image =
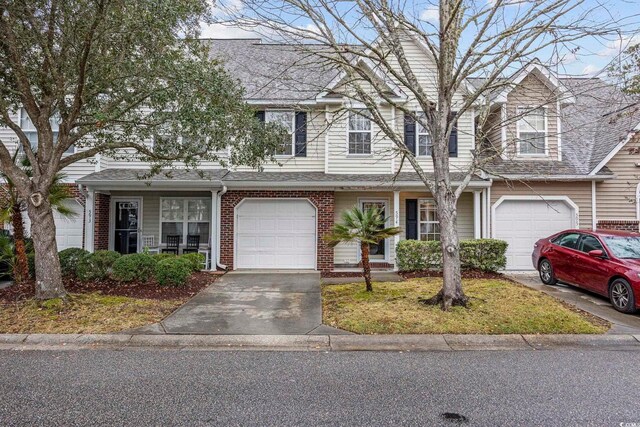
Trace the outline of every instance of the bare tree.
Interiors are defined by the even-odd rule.
[[[484,2],[464,0],[443,0],[436,4],[423,5],[420,11],[412,3],[381,0],[357,0],[346,2],[335,0],[245,0],[241,15],[230,13],[232,25],[241,24],[297,46],[321,63],[339,71],[342,76],[341,95],[365,105],[373,121],[393,144],[394,155],[413,168],[435,200],[440,228],[443,257],[443,288],[428,303],[439,304],[445,310],[454,305],[466,306],[468,300],[462,289],[456,202],[475,175],[486,169],[491,160],[503,156],[506,148],[477,144],[472,153],[472,159],[465,167],[451,170],[448,142],[457,117],[474,111],[478,129],[484,129],[491,112],[491,94],[512,84],[505,78],[538,56],[560,61],[558,51],[572,52],[576,42],[584,38],[605,35],[616,26],[604,4],[591,5],[585,0],[557,0],[539,1],[497,0]],[[432,142],[433,174],[423,168],[413,152],[405,144],[403,134],[386,112],[390,108],[427,129]],[[431,82],[418,77],[422,70],[410,58],[406,48],[408,40],[418,43],[431,59],[435,70]],[[388,92],[390,81],[407,94],[407,99],[399,99]],[[460,182],[454,185],[451,172],[463,174]],[[504,126],[504,122],[500,120],[492,126]]]

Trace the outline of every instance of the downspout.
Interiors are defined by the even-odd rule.
[[[222,190],[217,192],[216,211],[216,240],[216,266],[226,271],[228,267],[220,262],[220,249],[221,217],[221,199],[223,195],[227,193],[227,186],[223,184]]]

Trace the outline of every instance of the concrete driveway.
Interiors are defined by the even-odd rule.
[[[522,273],[509,275],[511,278],[527,286],[541,291],[555,297],[612,323],[612,327],[608,333],[615,334],[636,334],[640,333],[640,315],[637,314],[633,315],[621,313],[614,309],[607,298],[573,286],[562,284],[550,286],[543,284],[536,273]]]
[[[234,272],[228,273],[201,292],[161,322],[162,329],[169,334],[261,334],[266,335],[335,333],[339,330],[322,325],[322,307],[320,285],[320,274],[316,272],[261,272]]]

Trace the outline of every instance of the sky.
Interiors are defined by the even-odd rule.
[[[588,37],[559,46],[555,49],[546,49],[537,55],[544,63],[550,58],[557,58],[556,73],[564,75],[592,76],[605,75],[610,65],[624,57],[623,51],[629,46],[640,42],[640,0],[585,0],[581,6],[571,11],[574,15],[593,23],[608,21],[616,31],[604,37]],[[240,24],[237,18],[252,17],[252,12],[243,4],[243,0],[219,0],[213,8],[215,20],[221,22],[202,25],[201,38],[253,38],[258,37],[269,38],[273,33],[265,28],[257,27],[249,28]],[[414,17],[416,23],[431,32],[438,24],[438,11],[437,0],[386,0],[397,5],[408,16]],[[518,4],[525,0],[505,0],[513,3],[504,8],[504,13],[507,18],[518,16],[522,9]],[[490,7],[497,0],[477,0],[474,6],[480,9]],[[471,28],[463,34],[462,45],[469,42],[476,34]],[[312,26],[310,22],[306,23],[291,15],[290,21],[303,28]],[[363,34],[370,33],[370,38],[375,38],[375,33],[370,29],[362,28]],[[274,0],[267,3],[270,7],[276,7],[281,0]],[[341,1],[337,7],[354,3]],[[282,17],[287,22],[287,16]]]

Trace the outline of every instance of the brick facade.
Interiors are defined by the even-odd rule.
[[[244,198],[305,198],[310,200],[317,209],[317,268],[322,272],[327,272],[333,270],[333,249],[324,243],[323,238],[329,232],[334,223],[335,198],[333,191],[304,191],[246,190],[229,191],[221,197],[221,233],[220,237],[221,243],[220,254],[221,262],[231,270],[234,262],[234,234],[235,208]]]
[[[597,223],[597,228],[600,229],[615,230],[636,232],[640,232],[640,221],[636,220],[598,220]]]
[[[94,250],[108,250],[109,234],[109,227],[110,195],[95,193],[94,210]]]

